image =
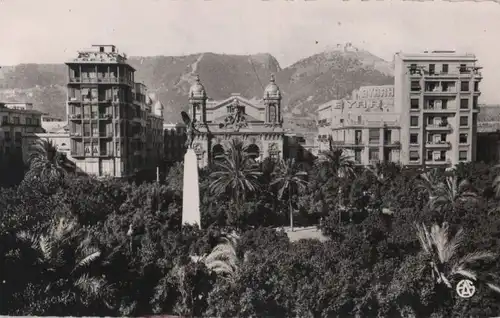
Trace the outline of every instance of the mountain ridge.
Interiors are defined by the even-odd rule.
[[[364,50],[349,47],[341,50],[326,50],[299,60],[282,69],[276,57],[269,53],[261,53],[246,55],[222,54],[208,52],[177,56],[128,56],[128,62],[137,70],[135,80],[146,84],[150,92],[156,94],[165,106],[165,122],[176,122],[180,120],[179,112],[188,108],[187,96],[190,86],[194,83],[195,73],[199,75],[209,97],[215,100],[221,100],[236,92],[249,99],[260,99],[271,75],[275,74],[277,83],[283,95],[284,117],[314,121],[316,106],[333,99],[347,97],[353,89],[366,85],[384,85],[393,83],[390,63]],[[65,113],[67,70],[65,64],[45,64],[27,63],[13,66],[3,66],[0,71],[0,100],[27,102],[33,102],[35,108],[55,116],[64,117]]]

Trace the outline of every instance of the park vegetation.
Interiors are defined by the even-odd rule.
[[[129,316],[166,315],[224,317],[490,317],[500,314],[500,263],[497,256],[500,251],[499,171],[493,166],[479,163],[458,165],[451,170],[431,169],[425,171],[405,168],[394,164],[379,164],[369,168],[357,167],[341,150],[332,148],[312,162],[267,159],[259,163],[250,158],[241,144],[234,142],[214,164],[200,171],[200,188],[202,229],[181,225],[182,189],[182,163],[171,167],[164,181],[138,184],[116,179],[98,179],[77,174],[66,159],[51,150],[51,145],[42,142],[30,158],[30,167],[18,184],[5,184],[0,190],[0,315],[98,316]],[[328,239],[323,241],[308,239],[291,242],[281,227],[301,227],[317,225]],[[474,282],[477,294],[467,300],[458,297],[454,287],[464,277]]]

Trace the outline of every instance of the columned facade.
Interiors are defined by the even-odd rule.
[[[237,94],[233,94],[229,97],[221,101],[209,101],[203,85],[198,76],[195,83],[191,88],[189,93],[190,115],[195,121],[195,126],[198,130],[193,142],[193,147],[198,157],[200,167],[206,166],[215,158],[228,148],[232,140],[240,140],[247,148],[248,153],[258,161],[268,157],[278,158],[283,156],[284,132],[282,127],[281,100],[281,94],[273,76],[265,89],[263,98],[260,102],[255,103]]]

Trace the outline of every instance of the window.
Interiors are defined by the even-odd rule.
[[[428,150],[427,153],[427,157],[426,159],[430,161],[434,160],[433,159],[433,152],[432,150]]]
[[[411,84],[411,91],[416,92],[420,91],[421,87],[420,89],[420,82],[418,81],[412,81]]]
[[[435,118],[434,116],[430,116],[428,117],[427,118],[427,124],[430,125],[434,125]]]
[[[468,152],[466,151],[459,151],[459,159],[460,161],[464,161],[468,160]]]
[[[419,117],[415,116],[411,116],[410,119],[410,126],[413,127],[418,127],[419,123]]]
[[[468,109],[469,105],[469,99],[461,99],[460,102],[460,109]]]
[[[357,163],[361,163],[361,149],[358,149],[354,150],[354,161]]]
[[[419,109],[419,99],[411,99],[411,109]]]
[[[459,136],[459,143],[462,144],[466,144],[467,142],[467,134],[465,133],[461,133]]]
[[[13,123],[19,125],[20,123],[20,118],[18,117],[13,117]]]
[[[357,119],[358,124],[361,124],[362,122],[362,116],[358,116]]]
[[[8,122],[8,116],[3,116],[2,119],[2,124],[7,124]]]
[[[437,90],[438,86],[438,83],[432,82],[426,84],[426,91],[433,91]]]
[[[343,124],[344,123],[344,119],[340,119],[340,124]]]
[[[449,65],[447,64],[443,64],[442,67],[442,72],[443,74],[447,74],[448,73]]]
[[[392,135],[392,131],[390,130],[384,130],[384,141],[386,144],[390,144],[392,140],[391,135]]]
[[[355,144],[361,144],[362,140],[362,131],[360,130],[355,130]]]
[[[26,125],[31,125],[32,123],[32,119],[28,117],[27,119],[26,117]]]
[[[377,149],[369,149],[369,159],[370,161],[375,160],[379,160],[379,150]]]
[[[369,143],[372,144],[378,144],[380,141],[380,130],[378,129],[369,129]]]
[[[22,139],[22,133],[20,132],[15,132],[15,140],[18,141]]]
[[[474,83],[474,90],[475,92],[479,92],[479,83],[480,82],[476,81]]]
[[[467,71],[466,64],[460,64],[460,65],[459,69],[461,74],[466,73]]]
[[[447,106],[448,100],[442,100],[441,103],[441,109],[447,109]]]
[[[412,74],[412,75],[416,73],[417,69],[417,64],[411,64],[410,67],[410,74]]]
[[[467,127],[468,125],[468,116],[461,116],[460,119],[460,126],[463,127]]]
[[[90,124],[88,123],[86,123],[82,126],[84,126],[84,136],[86,137],[90,136]]]
[[[435,64],[429,64],[429,74],[431,75],[435,74]]]
[[[413,133],[411,134],[410,135],[410,144],[417,144],[418,142],[418,135],[417,133]]]
[[[409,153],[409,157],[410,161],[418,161],[420,159],[419,152],[417,151],[410,151]]]
[[[461,91],[464,92],[468,92],[469,90],[469,82],[467,81],[462,81],[461,84]]]
[[[474,97],[473,98],[473,109],[477,109],[478,107],[478,97],[476,96]]]

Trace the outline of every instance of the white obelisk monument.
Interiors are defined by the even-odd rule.
[[[183,187],[183,196],[182,219],[182,224],[198,225],[198,227],[201,227],[200,214],[200,201],[199,190],[198,167],[196,152],[190,147],[189,147],[184,157]]]

